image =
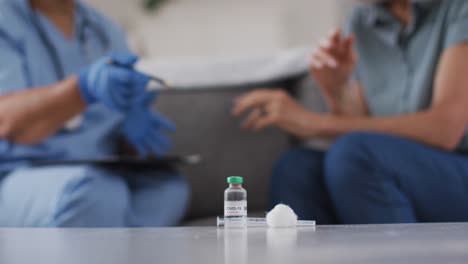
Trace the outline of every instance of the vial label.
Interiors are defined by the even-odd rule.
[[[225,201],[224,210],[224,216],[227,217],[247,217],[247,201],[243,200],[245,201]]]

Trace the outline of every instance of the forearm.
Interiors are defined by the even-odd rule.
[[[340,116],[332,115],[322,116],[322,126],[319,132],[320,136],[329,137],[337,137],[344,134],[352,132],[375,132],[388,134],[402,137],[410,139],[439,148],[447,150],[453,150],[459,143],[464,133],[465,127],[465,122],[454,113],[453,115],[441,112],[431,110],[429,111],[393,117],[358,117]]]
[[[350,81],[345,84],[345,87],[336,90],[340,90],[335,94],[331,95],[324,94],[325,99],[331,113],[335,115],[344,116],[368,116],[368,111],[362,87],[360,83],[354,81]]]
[[[76,77],[70,77],[70,78],[50,86],[25,90],[20,92],[0,96],[0,138],[7,139],[20,144],[33,144],[38,143],[45,139],[63,127],[66,122],[71,118],[84,110],[86,106],[81,97],[78,86],[78,82]]]

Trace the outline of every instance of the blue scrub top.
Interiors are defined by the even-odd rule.
[[[413,18],[409,26],[405,28],[383,5],[375,4],[363,4],[356,7],[347,26],[347,31],[356,34],[356,46],[359,56],[356,74],[356,78],[363,83],[370,111],[373,116],[391,116],[417,112],[429,108],[432,102],[435,75],[439,61],[445,50],[456,45],[468,42],[468,0],[412,0],[412,6]],[[459,152],[468,153],[468,131],[458,147]]]
[[[0,0],[0,95],[52,84],[59,80],[48,50],[40,38],[33,24],[32,15],[28,0]],[[94,158],[115,154],[119,129],[122,118],[119,114],[113,112],[101,105],[97,104],[88,108],[83,114],[83,122],[79,128],[73,131],[61,130],[41,144],[33,146],[23,146],[14,144],[5,140],[0,140],[0,174],[4,174],[21,166],[26,165],[28,160],[37,159],[78,158]],[[46,35],[57,52],[61,67],[66,77],[76,74],[83,68],[111,52],[127,51],[125,36],[123,32],[116,24],[83,3],[76,1],[77,11],[75,18],[74,36],[71,40],[66,38],[47,18],[37,13],[37,19]]]

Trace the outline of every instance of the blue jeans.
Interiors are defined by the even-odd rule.
[[[303,148],[293,150],[285,154],[275,166],[271,185],[271,206],[281,202],[291,206],[301,219],[317,220],[318,224],[353,224],[386,223],[443,222],[468,221],[468,157],[435,149],[409,140],[380,134],[362,133],[352,133],[341,138],[325,153]]]
[[[144,172],[116,171],[87,166],[54,166],[38,168],[26,168],[15,170],[0,181],[0,227],[113,227],[168,226],[177,224],[183,217],[187,206],[189,193],[188,186],[184,178],[172,172]],[[155,173],[163,174],[156,177],[149,177]]]

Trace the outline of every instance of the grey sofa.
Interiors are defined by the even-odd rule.
[[[261,85],[253,85],[246,87],[219,87],[212,89],[196,89],[162,93],[156,104],[156,108],[176,122],[178,127],[177,132],[172,136],[176,154],[191,154],[198,153],[203,156],[203,162],[199,165],[179,168],[188,179],[191,187],[191,201],[186,220],[184,225],[214,225],[216,216],[223,216],[223,192],[227,188],[226,177],[233,175],[243,176],[248,194],[248,208],[249,214],[259,215],[267,209],[267,204],[272,167],[283,151],[288,150],[295,141],[288,135],[276,129],[270,129],[257,133],[243,130],[239,128],[241,120],[233,118],[230,113],[234,98],[248,91],[256,88]],[[280,88],[289,91],[307,105],[313,105],[315,109],[323,109],[322,101],[308,78],[296,77],[261,86]]]
[[[201,154],[204,160],[200,165],[181,167],[181,171],[189,180],[192,192],[190,207],[184,224],[197,225],[214,225],[217,216],[223,216],[223,192],[227,188],[226,177],[233,175],[243,176],[248,195],[248,214],[262,215],[267,209],[271,173],[274,164],[281,154],[299,142],[288,135],[276,129],[270,129],[257,133],[240,129],[241,119],[235,119],[230,114],[234,98],[248,91],[259,88],[285,89],[307,106],[321,112],[325,110],[322,99],[312,80],[307,76],[310,53],[308,47],[290,49],[271,54],[238,56],[217,58],[187,58],[149,61],[138,66],[141,71],[153,73],[169,81],[176,89],[163,91],[154,107],[176,122],[178,129],[172,138],[176,154]]]
[[[231,117],[230,112],[233,99],[247,90],[244,89],[209,89],[211,90],[181,91],[161,95],[157,106],[158,110],[165,114],[177,123],[177,133],[172,136],[175,152],[179,154],[202,154],[203,160],[201,164],[193,166],[186,166],[179,168],[188,179],[191,187],[191,202],[186,221],[199,225],[214,224],[216,216],[223,216],[223,192],[227,188],[226,177],[233,175],[239,175],[244,177],[244,185],[248,192],[248,208],[249,212],[266,210],[270,171],[274,162],[282,152],[286,150],[289,144],[287,135],[277,130],[272,129],[259,133],[244,131],[239,128],[240,121]],[[204,221],[192,221],[196,219]]]

